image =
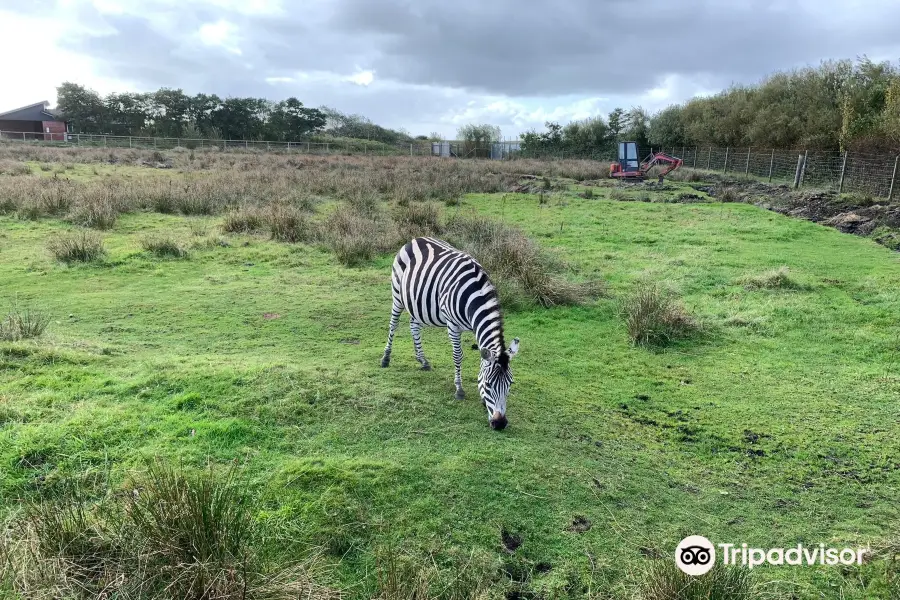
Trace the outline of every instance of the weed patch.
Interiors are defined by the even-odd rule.
[[[57,233],[48,243],[48,249],[57,260],[67,263],[80,262],[91,262],[101,259],[105,254],[105,249],[101,237],[96,233],[85,230],[74,232]]]
[[[0,340],[7,341],[18,341],[38,337],[43,334],[50,322],[50,315],[44,311],[14,306],[0,322]]]
[[[163,234],[158,234],[145,237],[141,240],[141,246],[144,250],[153,254],[159,257],[180,258],[184,258],[188,256],[188,250],[180,241],[169,235]]]
[[[686,311],[676,296],[655,282],[640,282],[622,304],[621,311],[625,320],[628,336],[631,342],[638,345],[662,345],[680,338],[688,337],[700,330],[700,323]]]

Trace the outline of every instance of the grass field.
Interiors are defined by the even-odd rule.
[[[515,360],[508,429],[490,429],[476,395],[473,336],[464,337],[464,384],[470,397],[453,400],[453,364],[445,330],[426,329],[424,347],[433,371],[419,371],[403,320],[388,370],[379,368],[390,311],[390,250],[383,248],[350,268],[327,245],[277,242],[263,232],[222,233],[223,214],[161,214],[149,202],[125,206],[101,236],[107,253],[91,263],[57,262],[46,243],[74,226],[63,210],[22,218],[21,199],[0,197],[0,307],[37,309],[50,314],[48,330],[36,339],[0,342],[0,509],[12,524],[28,510],[21,504],[62,480],[91,481],[84,493],[91,500],[119,491],[148,456],[194,467],[235,462],[273,556],[303,557],[316,566],[319,583],[348,597],[416,597],[399,583],[384,582],[385,569],[400,571],[388,557],[405,556],[414,573],[430,573],[436,583],[466,577],[467,592],[433,583],[428,596],[659,598],[645,585],[654,564],[671,559],[678,541],[688,535],[764,548],[804,545],[869,546],[886,550],[862,567],[758,567],[748,594],[715,597],[886,598],[898,593],[897,570],[888,559],[900,537],[900,255],[868,240],[743,204],[654,202],[694,190],[676,182],[667,191],[614,191],[596,176],[577,180],[555,173],[547,195],[463,190],[447,205],[430,200],[443,219],[478,214],[519,228],[544,248],[556,250],[575,278],[605,281],[606,291],[599,299],[553,308],[525,305],[505,314],[507,338],[520,337],[521,353]],[[664,282],[702,327],[693,335],[662,347],[631,345],[620,308],[640,281]],[[322,188],[308,219],[319,222],[354,198]],[[183,258],[162,258],[141,246],[148,234],[169,236],[188,251]],[[174,169],[112,175],[120,187],[185,176]],[[78,164],[72,185],[94,186],[99,176],[76,153],[59,160]],[[33,174],[0,175],[0,189],[43,184],[32,160]],[[211,160],[209,180],[230,167]],[[381,193],[379,205],[395,202],[393,192]],[[378,158],[357,169],[383,170]],[[491,177],[493,165],[481,165],[478,177]]]

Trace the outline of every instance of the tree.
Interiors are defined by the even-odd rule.
[[[72,122],[76,131],[87,133],[104,133],[106,108],[102,99],[96,91],[88,89],[81,85],[69,82],[65,82],[57,87],[57,108]]]
[[[630,141],[635,141],[641,151],[650,147],[649,139],[650,119],[648,113],[641,107],[633,107],[626,115],[624,121],[626,127],[622,134]]]
[[[684,130],[682,119],[682,114],[683,110],[681,106],[671,106],[657,113],[650,119],[648,137],[648,142],[654,146],[663,147],[671,147],[688,145]]]
[[[501,140],[501,131],[499,127],[488,124],[470,124],[459,127],[457,134],[458,139],[463,142],[462,155],[466,157],[490,157],[491,144]]]
[[[314,132],[324,129],[327,121],[326,115],[318,109],[304,107],[298,99],[291,97],[275,105],[269,116],[268,127],[272,139],[283,141],[296,141]]]
[[[627,125],[627,120],[624,109],[617,107],[608,115],[608,123],[610,134],[615,142],[619,141],[620,135]]]

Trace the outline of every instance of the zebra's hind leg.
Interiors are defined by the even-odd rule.
[[[416,319],[411,317],[410,322],[410,328],[415,348],[415,354],[416,358],[421,365],[422,370],[427,371],[431,371],[431,366],[428,360],[425,358],[421,342],[421,323]]]
[[[403,309],[400,305],[395,302],[392,308],[387,344],[384,351],[383,357],[381,361],[381,367],[385,368],[389,366],[393,340],[396,328],[397,328],[399,319]]]
[[[461,340],[461,330],[457,328],[452,324],[448,324],[448,335],[452,344],[455,372],[454,383],[456,388],[455,399],[461,400],[465,398],[465,393],[462,387],[461,374],[462,353]]]

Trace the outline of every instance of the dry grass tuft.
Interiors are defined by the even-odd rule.
[[[275,204],[270,207],[265,215],[265,219],[270,231],[271,238],[283,242],[309,242],[316,239],[317,232],[315,226],[302,209],[293,205]]]
[[[802,286],[791,277],[787,266],[782,266],[758,275],[745,277],[741,281],[745,288],[752,290],[769,289],[798,289]]]
[[[67,263],[80,262],[92,262],[101,259],[105,254],[102,238],[94,232],[86,230],[61,233],[51,238],[48,243],[48,249],[57,260]]]
[[[17,341],[39,337],[43,334],[49,324],[51,319],[49,314],[43,311],[26,308],[20,309],[16,304],[0,322],[0,341]]]
[[[654,282],[640,282],[622,304],[620,310],[625,319],[629,339],[635,345],[663,345],[680,338],[688,337],[701,329],[700,323],[686,311],[674,294]]]
[[[86,497],[84,490],[69,479],[57,483],[39,499],[23,507],[25,513],[0,530],[0,587],[17,597],[40,598],[185,598],[227,600],[254,598],[262,600],[285,600],[296,598],[326,599],[338,597],[335,591],[316,584],[307,565],[266,559],[265,540],[254,514],[253,499],[231,470],[221,474],[210,469],[202,472],[178,470],[157,462],[125,491],[96,501]]]
[[[640,580],[637,584],[636,599],[641,600],[756,600],[762,597],[753,580],[751,571],[738,567],[726,567],[718,565],[702,576],[693,577],[682,572],[673,561],[655,560],[649,563],[640,575]]]
[[[541,248],[517,228],[482,217],[456,216],[447,223],[448,240],[457,247],[471,254],[489,273],[505,306],[512,307],[535,304],[545,307],[581,304],[599,296],[604,290],[600,282],[576,283],[560,276],[569,269],[563,261]]]
[[[251,233],[262,229],[265,222],[265,215],[257,206],[246,206],[237,208],[225,214],[223,220],[221,227],[224,232],[229,233]]]
[[[162,234],[157,234],[145,237],[141,241],[141,247],[146,251],[163,258],[186,258],[189,254],[187,248],[179,241],[170,235]]]

